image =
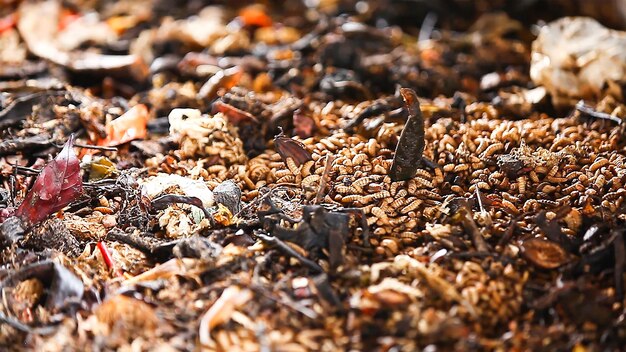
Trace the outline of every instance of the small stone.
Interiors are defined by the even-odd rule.
[[[105,215],[102,220],[102,225],[106,228],[112,228],[116,226],[117,224],[117,222],[115,216],[111,215]]]

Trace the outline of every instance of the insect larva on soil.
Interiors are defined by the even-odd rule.
[[[301,172],[300,168],[297,166],[293,158],[289,157],[287,157],[285,162],[288,168],[293,175],[299,175]]]
[[[386,191],[383,191],[371,194],[369,196],[374,199],[377,200],[383,199],[391,196],[390,192],[385,190]]]
[[[408,193],[406,189],[399,189],[394,196],[395,199],[402,198],[408,195]]]
[[[494,143],[486,148],[484,152],[480,155],[480,159],[485,158],[492,156],[495,153],[503,149],[504,149],[504,145],[501,143]]]
[[[559,170],[559,169],[558,165],[556,165],[551,168],[546,177],[554,177],[557,173]]]
[[[293,176],[291,170],[287,169],[282,169],[273,171],[274,178],[281,178],[288,175]]]
[[[400,208],[400,213],[402,214],[406,214],[417,209],[422,203],[422,200],[416,199],[414,200],[413,200],[408,204],[401,209]]]
[[[556,183],[562,183],[567,181],[567,178],[563,177],[556,177],[546,176],[545,180],[549,182]]]
[[[315,163],[315,161],[313,160],[309,160],[302,165],[301,171],[301,175],[304,177],[311,175],[311,169]]]
[[[295,176],[290,174],[277,179],[276,182],[277,183],[294,183],[296,179],[296,177]]]
[[[369,201],[365,201],[371,198],[370,196],[366,196],[353,194],[349,194],[351,195],[344,196],[341,200],[342,203],[353,203],[358,202],[362,204],[366,203]]]
[[[420,189],[413,193],[413,195],[418,196],[419,196],[422,198],[430,198],[436,200],[440,200],[442,199],[441,195],[427,189]]]
[[[589,171],[594,172],[599,169],[609,164],[611,162],[605,158],[598,158],[590,165],[589,170]]]
[[[351,194],[355,191],[354,190],[351,186],[337,185],[334,188],[336,192],[340,193],[341,194]]]
[[[596,189],[600,189],[603,188],[606,182],[606,179],[604,175],[601,174],[596,177],[594,182],[594,186]]]
[[[314,185],[315,184],[320,182],[318,181],[322,178],[320,177],[322,176],[314,174],[316,175],[310,175],[302,179],[301,184],[306,187],[309,187]]]
[[[403,181],[399,181],[397,182],[393,182],[391,183],[390,192],[392,196],[395,196],[400,186],[401,187],[405,185],[403,184],[407,183]]]
[[[442,168],[444,172],[453,172],[456,166],[456,165],[451,163],[449,164],[445,164]]]
[[[407,198],[398,198],[393,201],[393,202],[389,204],[390,208],[396,210],[401,207],[405,205],[406,205],[407,201],[408,201]]]

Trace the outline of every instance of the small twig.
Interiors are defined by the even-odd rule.
[[[459,210],[462,212],[461,217],[461,224],[465,231],[471,236],[472,242],[476,248],[478,252],[489,252],[489,246],[483,237],[474,220],[471,213],[471,211],[468,205]]]
[[[102,146],[88,145],[86,144],[74,143],[74,147],[77,147],[86,149],[90,149],[108,151],[118,151],[118,147]]]
[[[576,105],[575,108],[580,112],[591,117],[605,120],[609,120],[615,122],[620,125],[622,124],[623,120],[618,117],[602,112],[598,111],[594,109],[590,106],[585,104],[584,100],[580,100]]]
[[[289,297],[283,294],[279,297],[275,297],[263,287],[258,285],[252,285],[250,288],[257,293],[262,295],[271,300],[277,303],[281,304],[290,309],[294,311],[298,312],[307,317],[311,319],[317,319],[318,315],[315,311],[307,307],[304,307],[290,299]]]
[[[334,155],[328,154],[323,172],[320,183],[314,202],[314,204],[317,204],[321,202],[323,195],[325,189],[329,178],[329,174],[332,167],[332,163],[334,160]]]
[[[75,147],[87,149],[101,150],[106,151],[117,151],[118,149],[117,147],[101,146],[92,145],[77,143],[73,143],[74,148]],[[53,146],[57,148],[63,148],[63,145],[52,143]]]
[[[517,226],[517,221],[514,219],[512,219],[507,226],[507,227],[503,235],[498,242],[497,246],[501,247],[501,251],[504,251],[505,246],[509,243],[514,233]]]
[[[201,209],[206,219],[212,222],[212,217],[210,212],[205,208],[202,202],[199,198],[192,196],[187,196],[172,194],[166,194],[156,198],[152,200],[152,207],[156,209],[165,209],[169,204],[176,203],[182,203],[191,205],[197,207]]]
[[[615,285],[616,295],[619,299],[619,301],[622,301],[624,297],[624,279],[623,279],[626,251],[624,247],[624,243],[623,232],[618,234],[613,244],[614,248],[615,264],[614,276],[615,280]]]
[[[41,172],[41,169],[34,169],[36,168],[27,167],[9,163],[9,166],[13,167],[16,173],[19,171],[25,174],[37,175],[38,174]]]
[[[8,316],[1,312],[0,313],[0,323],[5,323],[13,328],[25,333],[31,334],[44,335],[48,335],[56,331],[56,326],[31,327],[25,324],[14,318]]]
[[[478,187],[476,187],[475,192],[477,200],[479,207],[481,213],[486,213],[485,209],[484,208],[480,193]]]
[[[258,237],[265,242],[275,245],[287,254],[297,259],[304,265],[310,269],[319,272],[323,272],[323,268],[313,261],[303,256],[283,241],[278,238],[273,236],[269,236],[262,233],[256,233],[257,237]]]

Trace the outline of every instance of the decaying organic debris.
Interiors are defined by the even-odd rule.
[[[621,350],[626,337],[625,303],[626,148],[623,120],[626,112],[621,86],[623,34],[586,18],[555,18],[574,15],[540,0],[502,8],[527,21],[516,21],[503,12],[477,13],[497,5],[478,2],[285,1],[251,5],[240,1],[205,7],[194,1],[77,1],[11,2],[0,8],[0,341],[1,350],[371,350]],[[617,15],[597,19],[616,27],[624,19]],[[532,33],[537,18],[547,21],[535,38]]]

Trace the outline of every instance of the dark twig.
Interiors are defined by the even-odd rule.
[[[318,190],[315,197],[314,204],[318,204],[322,200],[323,194],[327,184],[329,177],[330,170],[332,169],[332,163],[334,160],[334,155],[330,154],[328,154],[326,158],[326,162]]]
[[[79,143],[74,143],[73,146],[76,147],[80,148],[97,150],[110,151],[118,151],[118,147],[100,146],[83,144]],[[61,146],[57,145],[55,145],[56,147],[61,148],[62,148],[62,144]]]
[[[262,233],[256,233],[257,237],[258,237],[265,242],[276,246],[287,254],[297,259],[304,265],[310,269],[320,273],[323,272],[323,268],[313,261],[303,256],[283,241],[276,237],[267,235]]]
[[[268,290],[262,286],[258,285],[253,285],[249,287],[254,291],[277,303],[281,304],[288,308],[305,316],[311,319],[317,319],[318,315],[315,311],[296,302],[286,295],[280,295],[280,297],[276,297]]]
[[[41,171],[41,169],[37,169],[29,167],[27,167],[9,163],[10,166],[13,167],[16,173],[21,173],[29,175],[38,175]]]
[[[614,248],[615,262],[615,270],[614,270],[616,294],[619,300],[622,301],[624,297],[624,279],[623,279],[626,251],[624,245],[623,231],[616,238],[613,244]]]
[[[0,322],[8,325],[16,329],[25,333],[31,334],[44,335],[49,335],[56,331],[56,326],[31,327],[25,324],[14,318],[5,315],[4,313],[0,312]]]
[[[187,196],[171,194],[167,194],[156,198],[152,202],[152,206],[156,209],[162,209],[166,208],[169,204],[176,203],[182,203],[192,205],[197,207],[201,209],[205,217],[210,220],[212,219],[211,215],[208,210],[204,207],[202,202],[199,198],[191,196]]]

